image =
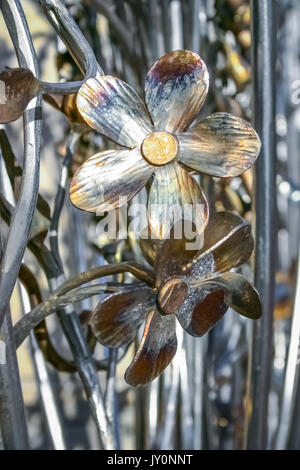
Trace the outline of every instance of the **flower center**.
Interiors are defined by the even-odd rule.
[[[166,164],[173,160],[176,156],[178,151],[178,144],[177,139],[170,134],[166,132],[152,132],[144,139],[142,144],[141,149],[143,156],[150,164],[155,165],[161,166]]]
[[[188,291],[188,287],[185,281],[181,279],[177,278],[172,278],[160,287],[157,297],[157,305],[160,313],[164,315],[168,315],[173,313],[181,306],[185,299]]]

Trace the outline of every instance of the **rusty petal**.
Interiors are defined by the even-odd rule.
[[[222,211],[218,212],[214,212],[211,216],[208,223],[204,233],[204,243],[201,252],[203,253],[214,246],[225,241],[232,231],[238,227],[242,225],[246,225],[250,228],[249,222],[238,214],[230,211]]]
[[[151,232],[159,239],[163,239],[169,236],[172,227],[180,219],[185,219],[194,223],[198,232],[202,233],[208,221],[208,214],[209,210],[207,201],[199,185],[188,172],[175,162],[167,165],[163,167],[157,168],[153,182],[151,186],[148,202],[148,213]]]
[[[197,124],[191,129],[179,136],[180,149],[179,154],[179,158],[181,162],[196,171],[219,177],[233,177],[241,174],[253,165],[259,153],[261,144],[258,135],[249,123],[242,119],[227,113],[215,113],[210,116],[204,121]]]
[[[90,78],[83,84],[78,93],[77,98],[77,107],[83,118],[89,126],[121,145],[131,148],[141,144],[143,140],[152,130],[153,126],[143,103],[133,89],[123,81],[115,77],[107,76],[98,76],[95,78]]]
[[[173,227],[169,238],[164,241],[157,253],[155,261],[156,287],[159,287],[162,283],[170,278],[178,276],[185,276],[185,266],[192,261],[195,255],[195,251],[186,249],[186,245],[187,241],[183,235],[181,238],[175,238],[176,228]]]
[[[146,183],[152,174],[152,170],[148,163],[143,159],[138,149],[131,150],[110,150],[99,153],[88,159],[76,172],[73,177],[70,188],[70,198],[73,204],[79,208],[87,211],[96,212],[102,212],[116,208],[130,200]]]
[[[41,88],[38,80],[34,76],[30,70],[22,68],[15,68],[6,70],[0,74],[0,123],[6,123],[14,121],[20,117],[31,100],[38,95]]]
[[[156,62],[148,72],[145,84],[145,94],[147,106],[153,121],[157,129],[172,132],[180,132],[187,128],[195,118],[201,108],[207,94],[209,79],[207,68],[198,54],[185,50],[176,50],[165,55]]]
[[[106,297],[97,307],[92,316],[90,323],[93,332],[99,342],[104,345],[112,348],[122,346],[127,344],[134,340],[138,329],[146,318],[148,313],[154,308],[155,300],[154,292],[149,288],[138,288],[127,292],[123,292]]]
[[[246,262],[251,255],[254,245],[253,237],[251,231],[251,227],[248,221],[237,215],[229,212],[221,212],[215,214],[211,219],[204,234],[204,247],[192,261],[185,266],[186,276],[190,281],[195,284],[202,280],[213,277],[219,273],[225,272]]]
[[[125,379],[128,384],[135,387],[145,385],[153,380],[161,374],[163,370],[167,367],[175,355],[177,347],[177,341],[175,329],[175,318],[173,315],[165,316],[161,316],[156,310],[148,316],[142,340],[138,350],[133,361],[128,368],[125,374]]]
[[[160,314],[167,315],[172,314],[181,306],[185,299],[188,291],[188,286],[186,282],[182,279],[178,278],[172,278],[160,287],[157,297],[157,303]]]
[[[187,332],[193,336],[201,336],[208,332],[223,316],[226,313],[228,306],[226,305],[227,289],[213,282],[204,282],[198,287],[190,287],[189,291],[181,307],[177,310],[176,315],[181,325]]]
[[[258,319],[262,314],[262,308],[260,298],[258,292],[252,284],[240,274],[230,272],[222,275],[215,279],[216,282],[227,289],[230,295],[226,297],[228,305],[243,316],[253,319]]]

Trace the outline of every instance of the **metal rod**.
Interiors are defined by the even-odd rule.
[[[49,21],[52,25],[65,44],[73,58],[78,65],[81,71],[86,74],[85,79],[95,76],[98,73],[103,74],[103,70],[97,62],[96,58],[90,45],[69,13],[63,1],[59,0],[39,0],[42,7]]]
[[[26,423],[22,393],[15,347],[10,312],[7,310],[1,331],[2,352],[4,351],[3,357],[0,361],[0,425],[3,445],[6,450],[25,450],[29,449],[29,445],[27,427]]]
[[[297,380],[299,373],[299,356],[298,358],[300,339],[300,314],[299,316],[300,308],[300,253],[299,251],[298,268],[297,281],[294,307],[289,347],[285,377],[281,408],[280,418],[277,437],[276,440],[276,450],[285,450],[290,429],[295,402],[295,396]]]
[[[50,377],[42,351],[40,350],[32,330],[30,336],[30,346],[32,361],[35,373],[36,381],[39,391],[43,410],[50,438],[52,441],[53,446],[55,450],[66,450],[61,421],[57,404],[57,398],[54,393],[52,386]],[[29,297],[24,286],[20,284],[19,288],[24,314],[29,311],[31,307]]]
[[[112,428],[115,441],[115,445],[116,449],[120,449],[120,438],[119,434],[117,406],[116,395],[116,370],[118,354],[118,349],[109,349],[109,362],[107,374],[107,384],[105,394],[105,403],[107,415]]]
[[[28,433],[26,423],[23,399],[17,360],[15,343],[9,308],[4,318],[0,338],[0,449],[12,450],[29,449]],[[2,231],[0,231],[0,260],[3,254],[3,249],[4,241],[2,237]],[[3,163],[0,159],[0,168]]]
[[[263,317],[253,324],[249,378],[250,379],[247,399],[248,407],[251,411],[247,425],[247,449],[265,449],[267,445],[267,435],[268,403],[272,364],[272,328],[273,318],[276,235],[276,207],[275,164],[276,160],[275,133],[275,54],[276,44],[274,14],[274,2],[270,0],[251,0],[252,20],[252,51],[253,81],[253,120],[254,126],[262,140],[262,148],[256,164],[255,175],[256,246],[255,253],[255,283],[261,297],[263,308]]]
[[[37,200],[39,184],[39,170],[41,126],[41,100],[39,97],[31,101],[24,114],[24,155],[23,174],[21,186],[16,208],[10,228],[9,234],[1,264],[0,273],[0,329],[2,324],[10,297],[17,278],[18,273],[22,260],[27,241],[32,219]],[[36,54],[34,50],[28,26],[19,0],[3,0],[1,3],[1,9],[14,45],[20,66],[29,68],[33,72],[35,76],[38,76],[38,67]]]

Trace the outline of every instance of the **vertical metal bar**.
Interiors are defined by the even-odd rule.
[[[286,449],[291,450],[299,450],[300,446],[300,390],[300,375],[298,370],[297,383],[295,389],[295,403],[293,412],[292,421],[290,426]]]
[[[3,446],[5,450],[27,450],[29,446],[27,429],[25,417],[22,393],[13,335],[10,311],[7,311],[4,320],[1,331],[1,345],[2,352],[0,360],[0,424]]]
[[[275,1],[270,0],[251,0],[252,22],[252,53],[253,81],[253,120],[254,126],[262,140],[262,149],[255,168],[255,208],[256,218],[255,283],[261,297],[263,308],[263,315],[261,319],[253,323],[252,339],[247,402],[249,413],[247,430],[247,448],[252,449],[264,449],[267,445],[268,402],[272,363],[272,327],[273,317],[276,234],[276,205],[275,166],[276,158],[275,135],[275,52],[276,44],[274,14]]]
[[[33,367],[34,369],[37,386],[40,395],[42,408],[44,413],[44,417],[48,428],[49,436],[55,450],[66,450],[60,416],[57,405],[57,400],[54,394],[48,370],[43,354],[38,345],[35,337],[33,331],[30,332],[30,349]],[[19,293],[23,309],[23,314],[27,314],[31,309],[29,297],[24,286],[19,282]]]
[[[300,308],[300,251],[299,253],[297,281],[294,308],[293,315],[289,347],[285,377],[280,418],[276,443],[276,450],[284,450],[286,447],[288,435],[290,428],[295,402],[295,397],[297,378],[299,374],[299,364],[298,355],[300,340],[300,318],[299,314]]]
[[[193,406],[194,412],[194,424],[193,447],[196,450],[201,450],[203,447],[203,418],[204,412],[203,408],[204,394],[204,356],[206,351],[207,345],[207,336],[201,340],[197,339],[194,343],[195,359],[195,366],[194,373],[195,371],[194,386]]]
[[[110,349],[109,354],[107,376],[107,383],[105,395],[105,403],[107,416],[112,428],[113,433],[115,441],[115,447],[120,450],[119,420],[118,417],[118,406],[116,392],[116,369],[117,365],[118,349]]]
[[[25,249],[38,194],[39,177],[40,138],[41,132],[40,107],[40,97],[32,101],[24,114],[24,157],[23,174],[19,197],[14,215],[12,221],[6,246],[1,263],[0,276],[0,329],[13,288],[15,284]],[[20,66],[30,68],[36,77],[38,75],[38,69],[37,58],[33,46],[27,23],[19,0],[3,0],[1,3],[2,12],[10,33],[16,52]]]
[[[171,0],[170,6],[171,26],[172,31],[171,38],[171,48],[172,50],[181,49],[183,48],[183,34],[182,19],[181,2],[178,0]]]

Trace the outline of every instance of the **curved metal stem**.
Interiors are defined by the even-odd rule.
[[[15,284],[22,259],[27,242],[32,219],[38,195],[39,179],[40,142],[41,130],[41,98],[35,98],[27,109],[24,114],[24,158],[22,182],[16,208],[10,228],[10,230],[1,265],[0,276],[0,327],[1,327],[12,291]],[[36,54],[34,50],[28,26],[19,0],[3,0],[1,3],[2,12],[14,45],[20,66],[29,68],[36,75],[38,75],[38,67]]]
[[[98,73],[103,74],[103,71],[97,61],[90,45],[78,27],[73,19],[69,14],[67,8],[61,0],[39,0],[42,7],[49,21],[65,44],[77,64],[82,72],[85,73],[85,79],[95,76]]]

